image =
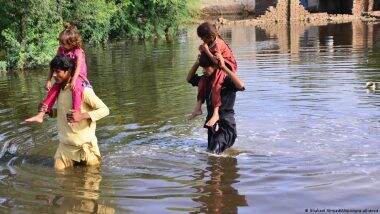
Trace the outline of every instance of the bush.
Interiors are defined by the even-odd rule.
[[[14,18],[12,22],[6,19],[1,23],[4,27],[1,33],[3,43],[2,45],[6,52],[5,57],[8,67],[13,68],[22,69],[28,67],[33,67],[39,65],[47,64],[56,51],[56,48],[58,44],[56,37],[62,25],[62,21],[56,12],[56,1],[50,0],[36,0],[32,1],[17,0],[13,1],[7,1],[1,2],[4,10],[5,8],[6,12],[5,16]]]
[[[111,24],[111,18],[115,15],[116,9],[114,2],[110,1],[108,2],[104,0],[82,0],[80,1],[73,1],[69,3],[64,6],[64,10],[63,19],[66,21],[70,21],[76,24],[80,30],[84,40],[91,44],[96,44],[107,40],[112,27]]]
[[[194,15],[194,6],[197,1],[175,0],[133,0],[135,1],[126,0],[116,4],[117,8],[116,15],[112,18],[115,24],[114,28],[111,32],[113,36],[122,36],[126,35],[131,37],[146,38],[154,36],[163,36],[166,34],[176,32],[180,24],[190,20]]]

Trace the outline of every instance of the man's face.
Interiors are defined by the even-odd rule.
[[[203,68],[203,74],[207,76],[211,76],[215,71],[216,69],[214,67],[211,66]]]
[[[207,44],[211,44],[213,42],[213,38],[211,37],[205,37],[201,38],[203,42]]]
[[[54,77],[56,82],[59,83],[67,82],[70,78],[71,77],[71,73],[68,71],[66,71],[58,69],[56,70],[54,70],[53,77]]]

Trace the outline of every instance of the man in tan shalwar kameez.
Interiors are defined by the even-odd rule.
[[[101,158],[100,152],[98,147],[97,140],[95,133],[96,127],[96,121],[108,115],[109,111],[108,107],[97,97],[88,82],[82,82],[85,84],[85,88],[83,92],[83,99],[80,112],[72,112],[72,101],[70,83],[71,77],[74,71],[74,65],[70,58],[63,56],[57,56],[51,61],[50,66],[54,73],[53,76],[57,82],[62,83],[62,88],[58,96],[57,105],[57,120],[59,145],[54,157],[55,161],[55,167],[58,171],[74,165],[76,163],[83,163],[87,165],[99,165]]]

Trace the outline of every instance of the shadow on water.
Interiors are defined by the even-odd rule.
[[[287,25],[266,25],[255,27],[240,25],[227,26],[221,29],[222,37],[230,43],[239,64],[238,74],[245,80],[247,91],[237,94],[236,111],[238,139],[232,152],[225,157],[211,156],[204,152],[206,148],[206,132],[202,127],[204,117],[188,122],[185,117],[191,110],[195,102],[196,89],[189,86],[184,80],[197,55],[197,48],[201,41],[197,38],[194,25],[171,42],[157,41],[141,43],[115,41],[102,48],[86,48],[90,79],[97,95],[110,107],[111,115],[98,122],[97,134],[103,159],[101,169],[74,168],[62,174],[53,170],[53,157],[58,141],[55,119],[47,119],[44,124],[27,126],[19,122],[36,112],[35,107],[44,95],[43,84],[46,77],[46,69],[19,74],[0,74],[0,208],[10,212],[55,213],[78,212],[121,213],[125,212],[144,213],[189,212],[194,213],[213,212],[220,213],[253,212],[270,213],[280,210],[286,213],[302,213],[305,208],[327,206],[352,207],[377,207],[376,196],[379,190],[377,166],[380,162],[378,138],[380,132],[379,117],[379,93],[366,93],[364,86],[367,81],[380,82],[380,69],[380,24],[355,22],[346,24],[321,26]]]

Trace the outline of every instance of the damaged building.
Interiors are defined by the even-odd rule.
[[[325,12],[329,14],[345,14],[360,15],[364,12],[372,12],[378,10],[380,10],[379,5],[380,7],[380,1],[372,0],[300,0],[300,2],[308,11],[313,12]]]
[[[238,13],[250,14],[256,17],[264,15],[272,8],[283,7],[281,10],[286,10],[284,13],[294,17],[299,14],[291,14],[291,11],[301,11],[298,9],[291,8],[294,7],[302,6],[305,11],[312,13],[342,14],[360,16],[366,13],[370,14],[375,11],[380,11],[380,0],[224,0],[212,1],[202,0],[203,10],[206,14],[213,15],[240,14]]]

